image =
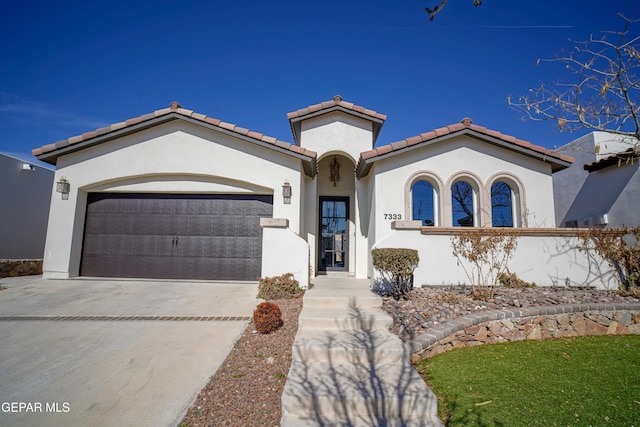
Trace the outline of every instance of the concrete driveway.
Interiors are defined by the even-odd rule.
[[[23,426],[111,426],[115,425],[164,426],[177,424],[197,394],[215,372],[245,328],[257,302],[257,284],[168,281],[131,281],[78,279],[64,280],[43,280],[39,277],[1,279],[0,305],[0,425]]]

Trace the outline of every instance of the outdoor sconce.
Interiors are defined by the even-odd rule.
[[[285,181],[285,182],[282,187],[282,192],[283,196],[284,204],[290,204],[291,202],[292,193],[292,189],[290,184],[289,181]]]
[[[56,184],[56,191],[62,194],[62,200],[68,200],[69,195],[70,191],[70,184],[67,179],[64,176],[60,178],[60,179]]]
[[[337,160],[336,156],[335,155],[332,161],[329,166],[330,168],[330,176],[329,178],[332,183],[335,188],[340,180],[340,164]]]

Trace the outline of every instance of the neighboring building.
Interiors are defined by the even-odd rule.
[[[621,136],[603,132],[592,132],[560,148],[556,152],[570,155],[576,158],[575,163],[569,168],[553,175],[557,225],[565,227],[583,227],[602,226],[607,228],[630,227],[640,226],[640,172],[637,152],[633,150],[632,145]]]
[[[43,257],[54,171],[5,154],[0,153],[0,179],[3,189],[3,198],[0,209],[0,259],[42,259]]]
[[[393,234],[392,224],[443,230],[459,226],[555,228],[552,174],[570,167],[572,158],[474,124],[470,119],[394,143],[373,148],[387,116],[336,98],[288,114],[294,145],[182,108],[180,104],[37,149],[33,152],[40,160],[57,165],[56,182],[65,176],[71,189],[67,201],[54,192],[44,265],[44,277],[97,276],[140,277],[254,281],[257,277],[292,272],[305,287],[311,276],[337,270],[361,278],[373,277],[370,250]],[[428,270],[419,279],[428,282]],[[554,276],[565,278],[563,270]]]

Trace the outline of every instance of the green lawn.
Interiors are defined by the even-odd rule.
[[[471,347],[445,353],[423,361],[416,367],[438,397],[439,414],[447,426],[640,426],[640,335],[575,338],[543,341],[527,341]]]

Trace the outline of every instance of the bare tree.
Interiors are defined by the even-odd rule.
[[[603,131],[620,136],[638,154],[640,137],[640,37],[637,33],[637,20],[631,20],[620,14],[624,24],[621,31],[605,31],[600,38],[592,36],[587,41],[572,41],[574,48],[571,52],[550,60],[538,60],[538,65],[542,62],[559,62],[565,65],[570,75],[570,80],[556,82],[550,85],[543,84],[535,89],[530,89],[526,95],[519,97],[517,103],[508,97],[508,103],[515,109],[523,113],[523,119],[556,121],[560,131],[573,131],[579,129]]]
[[[474,213],[473,190],[470,184],[465,181],[457,181],[451,186],[452,198],[452,205],[454,219],[457,219],[459,226],[473,226]],[[464,213],[465,217],[461,217]]]
[[[426,7],[425,6],[425,10],[430,16],[430,21],[434,21],[435,17],[444,7],[447,4],[448,0],[441,0],[440,4],[432,8]],[[473,0],[474,7],[475,6],[481,6],[482,2],[481,0]]]

